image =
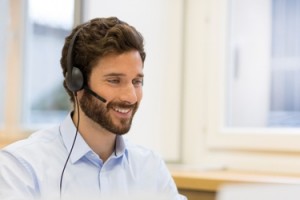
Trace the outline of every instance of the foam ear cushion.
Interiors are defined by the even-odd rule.
[[[72,91],[72,92],[76,92],[82,89],[83,88],[84,80],[83,75],[80,69],[76,67],[73,66],[72,69],[71,74],[67,74],[66,82],[68,89]]]

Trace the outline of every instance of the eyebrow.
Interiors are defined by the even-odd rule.
[[[117,75],[117,77],[121,76],[125,76],[125,74],[121,73],[110,73],[103,76],[106,77],[116,77]],[[142,78],[144,77],[144,74],[140,73],[136,76]]]

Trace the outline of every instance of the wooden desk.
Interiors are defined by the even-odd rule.
[[[174,179],[180,193],[188,197],[189,200],[214,200],[216,197],[216,193],[221,186],[225,184],[296,184],[300,185],[300,175],[290,175],[270,174],[253,172],[231,171],[227,170],[213,171],[195,171],[175,170],[171,170],[172,175]]]

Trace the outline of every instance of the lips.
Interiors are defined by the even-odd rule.
[[[124,114],[130,113],[129,112],[133,109],[125,108],[117,107],[113,107],[112,109],[117,112]]]

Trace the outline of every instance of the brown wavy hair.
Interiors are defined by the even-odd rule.
[[[62,49],[62,56],[60,61],[63,72],[64,77],[66,77],[67,69],[67,55],[70,42],[74,34],[77,30],[81,29],[77,36],[73,47],[72,54],[72,64],[80,69],[83,74],[85,82],[84,85],[88,82],[92,69],[99,60],[103,57],[109,54],[121,54],[133,50],[137,50],[139,53],[143,62],[145,61],[146,54],[144,50],[144,43],[142,35],[132,26],[122,21],[115,17],[111,17],[107,18],[97,18],[93,19],[86,23],[82,24],[78,26],[73,29],[70,35],[65,38],[65,43]],[[74,102],[73,94],[66,85],[65,79],[63,85],[70,97],[71,102]]]

